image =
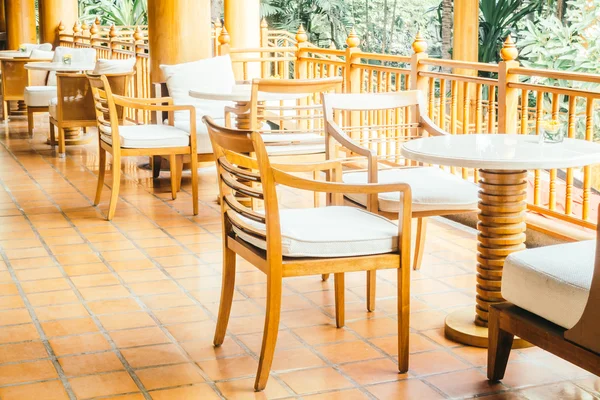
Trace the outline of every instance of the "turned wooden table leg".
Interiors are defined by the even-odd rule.
[[[487,347],[488,341],[487,330],[489,305],[503,301],[501,294],[502,271],[505,258],[513,252],[525,249],[527,181],[527,171],[512,171],[480,170],[479,213],[478,217],[477,272],[476,303],[475,314],[471,308],[451,313],[446,320],[446,336],[453,340],[466,344],[481,347]],[[514,347],[525,347],[527,343],[517,339],[514,343]]]

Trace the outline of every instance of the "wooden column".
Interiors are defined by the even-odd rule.
[[[150,52],[151,72],[151,82],[162,82],[164,78],[159,67],[162,64],[175,64],[194,61],[212,56],[211,27],[211,9],[210,0],[148,0],[148,35]]]
[[[260,46],[260,26],[261,22],[260,15],[260,0],[225,0],[224,5],[224,18],[225,26],[230,35],[232,48],[256,48]]]
[[[6,20],[5,1],[6,0],[0,0],[0,32],[6,32],[7,28]]]
[[[78,0],[39,0],[39,5],[40,43],[51,43],[55,46],[58,46],[58,27],[60,22],[69,27],[73,26],[78,20]]]
[[[479,17],[479,0],[454,0],[454,7],[453,39],[452,56],[454,60],[474,62],[478,62],[478,39]],[[464,85],[458,82],[457,104],[457,117],[458,121],[464,124],[469,122],[469,115],[474,115],[474,112],[469,112],[475,97],[475,88],[473,84],[466,92]],[[455,74],[476,76],[476,70],[454,69]],[[460,132],[465,132],[463,127]]]
[[[5,7],[7,27],[8,45],[8,49],[15,50],[23,43],[36,43],[37,39],[35,13],[35,0],[5,0]]]

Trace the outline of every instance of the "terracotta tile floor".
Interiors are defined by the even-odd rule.
[[[102,204],[94,209],[91,204],[96,184],[97,156],[94,144],[69,148],[66,160],[58,159],[44,142],[46,130],[39,127],[33,140],[27,138],[23,119],[18,118],[0,131],[0,399],[23,399],[249,399],[286,398],[305,399],[441,399],[445,398],[520,399],[591,399],[600,397],[599,379],[536,348],[515,351],[504,382],[490,385],[485,378],[486,350],[462,346],[443,338],[443,319],[449,311],[473,303],[475,243],[474,232],[437,218],[430,225],[423,270],[412,274],[411,368],[408,374],[396,374],[395,280],[393,272],[378,273],[378,310],[371,314],[365,311],[365,277],[361,272],[347,277],[347,327],[338,331],[333,327],[332,284],[313,277],[289,280],[285,283],[281,330],[271,378],[266,391],[256,395],[252,389],[262,331],[265,290],[264,277],[245,262],[239,262],[238,283],[228,338],[218,350],[211,346],[220,286],[220,225],[215,198],[215,175],[210,167],[202,169],[200,188],[200,215],[192,218],[189,179],[176,201],[170,201],[168,173],[154,183],[148,171],[138,167],[144,160],[126,159],[120,201],[114,222],[104,221],[109,191],[105,188]],[[309,197],[286,191],[282,196],[285,207],[308,203]],[[37,119],[38,126],[46,127],[45,119]]]

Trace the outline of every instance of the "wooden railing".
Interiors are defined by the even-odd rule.
[[[215,24],[212,36],[215,55],[230,54],[237,79],[246,80],[255,77],[278,77],[282,79],[299,79],[338,76],[344,77],[344,91],[349,93],[401,91],[411,89],[420,89],[426,94],[429,116],[441,127],[452,134],[495,133],[537,134],[542,120],[547,117],[563,120],[567,126],[568,136],[593,141],[600,131],[600,123],[594,119],[600,117],[600,75],[522,68],[517,60],[518,53],[513,42],[509,37],[501,51],[502,62],[494,64],[435,59],[427,56],[427,44],[419,34],[413,44],[414,53],[409,56],[390,55],[361,52],[359,39],[353,31],[348,36],[346,49],[320,48],[310,44],[302,26],[295,36],[287,32],[270,31],[263,21],[261,25],[261,45],[257,49],[231,49],[229,35],[219,22]],[[588,166],[581,169],[572,168],[564,171],[536,171],[531,174],[531,187],[528,203],[530,210],[566,221],[581,227],[593,229],[600,196],[594,196],[593,181],[597,174]],[[138,97],[150,97],[149,52],[146,33],[143,28],[123,29],[112,27],[60,35],[61,45],[96,48],[99,58],[137,57],[137,77],[132,89]],[[462,168],[450,168],[452,172],[462,175],[465,179],[478,180],[478,171]],[[384,124],[385,115],[359,116],[362,124]],[[397,158],[399,146],[388,146],[388,151]],[[402,138],[402,132],[398,131],[393,139],[397,144]],[[148,115],[137,115],[139,121],[148,121]],[[589,85],[598,85],[595,89]]]

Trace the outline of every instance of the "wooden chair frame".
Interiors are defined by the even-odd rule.
[[[174,106],[172,98],[132,98],[113,94],[107,77],[88,74],[94,97],[99,135],[99,172],[97,188],[94,205],[98,205],[100,201],[104,180],[106,165],[106,153],[110,153],[113,157],[113,175],[111,196],[107,220],[111,220],[115,214],[118,197],[121,171],[120,166],[122,157],[131,156],[168,156],[171,163],[171,186],[172,198],[176,199],[178,190],[177,159],[186,155],[191,157],[192,171],[192,190],[193,214],[198,215],[198,186],[197,157],[191,155],[196,155],[196,109],[192,106]],[[190,134],[190,142],[188,146],[158,148],[121,148],[120,141],[118,111],[117,107],[136,109],[159,113],[166,112],[172,114],[176,111],[189,111],[191,119]],[[100,137],[103,132],[111,135],[112,145],[106,142]],[[172,126],[174,118],[169,118]]]
[[[377,184],[355,185],[333,182],[316,181],[297,176],[291,173],[313,173],[317,171],[326,171],[337,179],[341,178],[341,164],[335,161],[295,164],[271,164],[260,134],[256,132],[235,130],[215,125],[211,118],[204,116],[214,149],[219,183],[223,230],[223,271],[221,296],[214,345],[219,346],[223,344],[231,309],[235,285],[236,253],[267,275],[267,299],[264,331],[258,369],[254,388],[258,391],[265,389],[271,367],[278,333],[281,307],[282,281],[287,277],[334,273],[335,283],[336,327],[344,326],[344,272],[393,268],[398,270],[398,324],[399,372],[408,371],[409,339],[411,192],[407,184]],[[302,190],[327,193],[333,205],[341,205],[343,193],[375,193],[398,191],[402,193],[404,200],[399,226],[398,252],[365,256],[329,258],[289,258],[282,255],[281,233],[276,184]],[[240,194],[265,201],[265,214],[256,212],[237,201],[235,194]],[[250,245],[236,235],[233,227],[266,240],[266,251]],[[266,224],[266,236],[241,220],[238,214]],[[248,181],[262,183],[262,190],[244,185]],[[255,154],[256,158],[244,155]]]
[[[378,183],[378,155],[370,149],[357,143],[344,132],[335,119],[337,112],[345,112],[347,121],[351,119],[351,113],[391,110],[410,107],[413,120],[417,125],[421,137],[449,135],[449,133],[442,130],[427,116],[425,102],[422,93],[418,90],[393,93],[361,94],[328,94],[324,93],[322,101],[325,115],[326,160],[336,159],[335,146],[339,145],[353,155],[357,155],[365,158],[367,162],[368,176],[368,183]],[[476,209],[452,210],[412,211],[412,217],[417,219],[416,242],[413,266],[415,270],[420,269],[423,257],[427,217],[434,216],[440,216],[476,212]],[[375,298],[376,280],[375,271],[369,271],[367,279],[367,295],[368,309],[372,311],[375,309]],[[378,194],[373,194],[367,197],[366,210],[393,219],[396,215],[392,213],[381,211],[378,204]],[[359,205],[351,201],[346,200],[352,204]]]
[[[600,224],[599,215],[596,236],[596,249],[594,270],[588,299],[582,315],[576,325],[570,329],[565,329],[521,308],[508,302],[491,305],[489,316],[489,339],[487,375],[490,380],[497,381],[503,379],[506,369],[514,337],[517,336],[596,375],[600,375]]]
[[[0,68],[2,72],[1,86],[3,98],[3,109],[2,120],[7,121],[9,114],[9,101],[24,101],[24,91],[27,86],[36,86],[45,85],[48,77],[48,72],[44,71],[35,71],[25,69],[25,64],[35,62],[50,61],[48,59],[14,58],[10,59],[0,60]],[[42,107],[34,108],[33,112],[42,112]],[[33,115],[28,113],[28,122],[33,120]],[[47,113],[48,109],[46,106],[45,110]]]

